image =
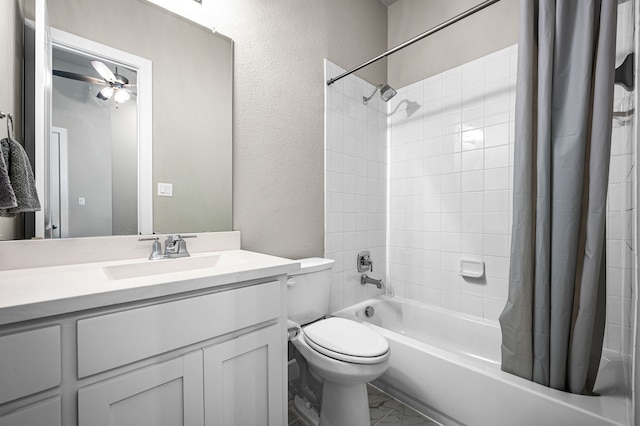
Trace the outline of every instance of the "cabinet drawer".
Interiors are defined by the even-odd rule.
[[[60,325],[1,336],[0,341],[0,404],[48,389],[59,386],[61,382],[61,332]]]
[[[281,312],[280,283],[277,281],[216,293],[80,320],[77,325],[78,361],[78,377],[81,378],[222,335],[246,327],[280,317]]]
[[[6,415],[0,417],[0,426],[62,426],[61,396],[57,396],[52,398],[32,404]]]

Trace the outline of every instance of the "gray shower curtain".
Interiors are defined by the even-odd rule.
[[[502,370],[556,389],[588,394],[592,391],[601,356],[605,319],[605,235],[606,201],[612,121],[617,0],[521,0],[521,9],[516,106],[513,220],[508,301],[500,317],[502,332]]]

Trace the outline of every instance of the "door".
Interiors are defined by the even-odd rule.
[[[81,389],[78,393],[78,426],[204,426],[203,391],[202,377],[203,373],[202,351],[198,350],[178,358],[130,372]]]
[[[48,212],[45,213],[45,238],[65,238],[69,237],[69,219],[68,180],[67,139],[67,130],[62,128],[52,127],[50,143],[49,158],[49,203]]]
[[[285,425],[285,402],[283,358],[283,344],[285,337],[281,326],[276,324],[241,336],[226,342],[208,347],[204,349],[204,359],[205,377],[204,381],[205,401],[205,425],[210,426],[262,425],[277,426]]]

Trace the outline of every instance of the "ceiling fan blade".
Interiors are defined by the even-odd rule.
[[[108,82],[114,82],[117,80],[114,74],[113,73],[103,62],[94,60],[95,61],[91,61],[91,64],[98,73]]]
[[[108,83],[103,80],[92,77],[65,71],[57,70],[53,70],[52,75],[66,78],[85,82],[94,84],[98,84],[103,85]]]

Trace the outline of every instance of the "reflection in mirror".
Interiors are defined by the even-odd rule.
[[[129,183],[138,181],[137,100],[136,91],[137,71],[120,64],[114,63],[104,58],[96,58],[77,51],[65,49],[54,44],[53,53],[52,105],[52,131],[49,150],[49,205],[45,214],[45,238],[80,237],[111,235],[129,235],[138,233],[138,187]],[[107,75],[108,81],[98,71],[93,64],[103,64],[112,75]]]

